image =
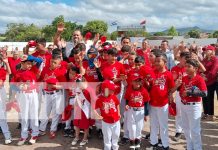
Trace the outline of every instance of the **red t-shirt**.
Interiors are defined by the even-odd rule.
[[[58,82],[66,82],[66,77],[65,75],[67,72],[66,68],[62,67],[58,67],[58,68],[52,70],[52,69],[49,68],[51,67],[45,67],[42,72],[40,76],[39,81],[44,82],[46,82],[46,80],[53,78],[58,80]],[[47,90],[46,88],[45,90]]]
[[[115,95],[112,95],[108,97],[105,97],[101,95],[102,96],[99,96],[97,100],[95,105],[95,109],[100,109],[101,115],[103,117],[103,121],[107,123],[113,123],[117,122],[120,118],[117,107],[118,107],[119,103],[120,105],[119,101]]]
[[[181,99],[184,103],[191,102],[199,102],[201,101],[201,97],[193,97],[189,96],[183,97],[182,94],[184,91],[190,90],[191,91],[193,86],[197,86],[195,87],[199,88],[199,90],[203,91],[207,91],[207,89],[206,84],[204,80],[200,75],[197,75],[191,79],[190,80],[189,76],[184,76],[182,79],[182,84],[180,88],[180,93]]]
[[[0,70],[0,80],[2,80],[4,82],[6,80],[7,70],[3,67],[1,67]]]
[[[37,85],[36,83],[37,79],[36,78],[36,74],[30,70],[18,70],[14,77],[13,77],[11,82],[17,82],[16,85],[20,86],[18,85],[25,83],[23,84],[28,84],[28,89],[26,90],[31,90],[36,89]]]
[[[131,107],[144,107],[144,103],[149,101],[150,100],[149,95],[146,89],[144,88],[143,87],[138,90],[133,90],[132,87],[130,87],[126,90],[125,99],[128,100],[128,105]]]
[[[151,65],[149,60],[150,48],[148,48],[148,50],[147,48],[144,52],[143,49],[137,49],[136,52],[138,56],[140,56],[144,57],[145,63],[146,66],[151,67]]]
[[[121,74],[125,75],[125,70],[123,64],[120,64],[122,63],[116,61],[115,63],[111,65],[112,64],[107,63],[105,67],[103,68],[102,69],[102,75],[105,80],[107,79],[112,81],[117,78],[119,78]],[[116,94],[120,93],[121,87],[121,82],[116,82],[115,84],[117,87],[115,93]]]
[[[37,57],[42,59],[43,61],[41,65],[42,65],[42,71],[45,66],[47,66],[45,67],[50,66],[50,60],[52,57],[52,55],[48,52],[47,52],[44,54],[42,54],[38,51],[37,51],[33,53],[32,56]]]
[[[174,80],[178,79],[179,76],[182,75],[180,76],[185,76],[186,75],[185,71],[185,67],[180,67],[179,65],[175,65],[177,66],[174,66],[171,70]]]
[[[86,71],[85,70],[84,78],[85,78],[87,82],[98,82],[99,81],[98,78],[97,72],[95,66],[94,68],[90,68],[88,62],[89,61],[87,61],[83,63],[83,67]]]
[[[16,68],[16,67],[21,61],[21,59],[20,58],[16,59],[15,59],[12,57],[8,57],[8,61],[11,71],[12,75],[15,75],[17,71]]]
[[[160,107],[165,106],[168,102],[168,96],[169,90],[173,88],[175,85],[173,77],[171,73],[172,72],[166,71],[162,73],[158,72],[159,71],[154,71],[154,80],[153,80],[150,92],[150,105],[156,107]]]

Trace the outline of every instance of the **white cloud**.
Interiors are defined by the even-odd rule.
[[[38,25],[43,26],[50,23],[55,17],[60,15],[64,15],[66,20],[74,21],[78,21],[78,23],[83,24],[89,20],[98,19],[103,20],[109,23],[115,20],[118,20],[119,25],[131,25],[133,24],[138,25],[145,18],[147,21],[147,31],[160,31],[169,27],[173,25],[178,28],[181,27],[197,26],[208,29],[218,29],[218,10],[217,8],[218,4],[218,0],[212,0],[208,1],[204,0],[186,0],[180,1],[170,0],[166,1],[160,0],[115,0],[111,1],[105,0],[83,0],[79,1],[76,5],[69,5],[62,3],[54,3],[47,1],[28,1],[6,0],[0,0],[1,7],[0,12],[0,32],[4,32],[8,23],[33,23]],[[114,27],[110,27],[110,31],[115,29]]]

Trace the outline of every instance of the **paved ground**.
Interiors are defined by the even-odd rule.
[[[13,142],[11,145],[7,146],[2,144],[4,139],[3,138],[2,134],[0,134],[0,150],[53,150],[69,150],[73,149],[90,150],[99,150],[103,149],[103,141],[99,139],[98,138],[95,131],[93,132],[92,136],[93,137],[89,139],[89,143],[84,147],[75,146],[75,147],[71,146],[71,143],[72,139],[70,138],[63,137],[63,135],[60,130],[56,138],[57,139],[50,140],[47,136],[41,137],[35,145],[25,145],[20,147],[16,146],[16,144],[20,136],[20,131],[16,129],[17,124],[17,120],[16,119],[14,120],[9,120],[9,123],[10,129],[12,133],[13,138]],[[217,150],[218,148],[218,119],[217,119],[213,122],[202,122],[202,133],[203,149],[206,150]],[[174,118],[170,118],[169,121],[170,144],[171,149],[174,150],[181,150],[185,149],[185,143],[184,138],[178,142],[175,142],[171,140],[172,137],[175,133],[175,128],[174,126],[175,122]],[[14,118],[18,117],[16,113],[13,109],[8,115],[9,118],[13,117]],[[145,150],[147,145],[149,145],[148,141],[144,140],[142,142],[142,150]],[[149,123],[145,123],[144,133],[147,133],[149,130],[148,125],[149,127]],[[216,100],[216,109],[215,107],[216,113],[217,118],[218,116],[218,103]],[[121,145],[120,150],[124,150],[128,149],[128,145],[126,146],[122,146]]]

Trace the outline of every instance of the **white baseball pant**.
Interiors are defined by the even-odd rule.
[[[175,100],[176,98],[176,111],[177,113],[175,119],[175,121],[176,125],[175,123],[176,127],[176,133],[182,133],[182,124],[181,111],[181,107],[182,103],[181,102],[181,98],[178,91],[176,91]]]
[[[128,126],[129,136],[130,140],[141,139],[141,134],[144,124],[144,108],[140,110],[135,111],[134,108],[130,108],[127,112],[127,123],[128,121],[127,128]]]
[[[202,106],[200,102],[194,105],[184,105],[183,103],[181,107],[182,125],[187,144],[187,150],[202,150],[201,132],[201,128],[200,124],[201,118]]]
[[[150,124],[151,128],[150,135],[151,144],[154,145],[158,143],[158,135],[160,130],[160,135],[163,147],[168,147],[169,145],[168,125],[168,104],[164,105],[166,106],[160,107],[156,107],[150,106]]]
[[[120,121],[116,121],[118,122],[112,124],[104,122],[103,120],[102,123],[102,128],[104,143],[104,150],[109,150],[113,149],[114,150],[118,150],[119,148],[118,142],[120,134]]]
[[[57,92],[52,93],[54,94],[49,94],[45,92],[43,95],[40,116],[40,125],[39,129],[42,131],[45,131],[51,113],[51,115],[52,121],[50,131],[57,131],[57,126],[59,122],[61,114],[63,113],[65,104],[65,101],[64,101],[62,92],[60,90]]]
[[[2,130],[3,134],[5,138],[6,139],[10,139],[11,137],[11,133],[10,133],[6,118],[6,101],[7,97],[6,96],[6,92],[4,87],[0,87],[0,126]]]
[[[39,132],[39,121],[38,117],[39,113],[38,112],[39,104],[38,95],[35,89],[31,93],[19,92],[17,92],[17,98],[20,110],[21,118],[21,137],[25,139],[28,138],[28,128],[30,127],[32,130],[31,136],[38,136]]]

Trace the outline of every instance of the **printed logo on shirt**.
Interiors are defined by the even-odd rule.
[[[113,109],[115,113],[117,111],[116,108],[115,104],[111,98],[110,102],[103,102],[103,106],[102,110],[104,110],[106,114],[108,114],[111,108],[112,109]]]
[[[116,78],[117,78],[118,72],[116,68],[115,67],[112,69],[113,77]]]
[[[166,81],[165,77],[164,76],[163,74],[161,77],[156,79],[155,81],[155,85],[158,86],[159,86],[160,90],[164,90],[165,85]]]
[[[135,103],[140,103],[140,106],[143,102],[143,95],[142,97],[141,93],[137,93],[139,94],[137,95],[132,94],[131,98],[134,102]]]

